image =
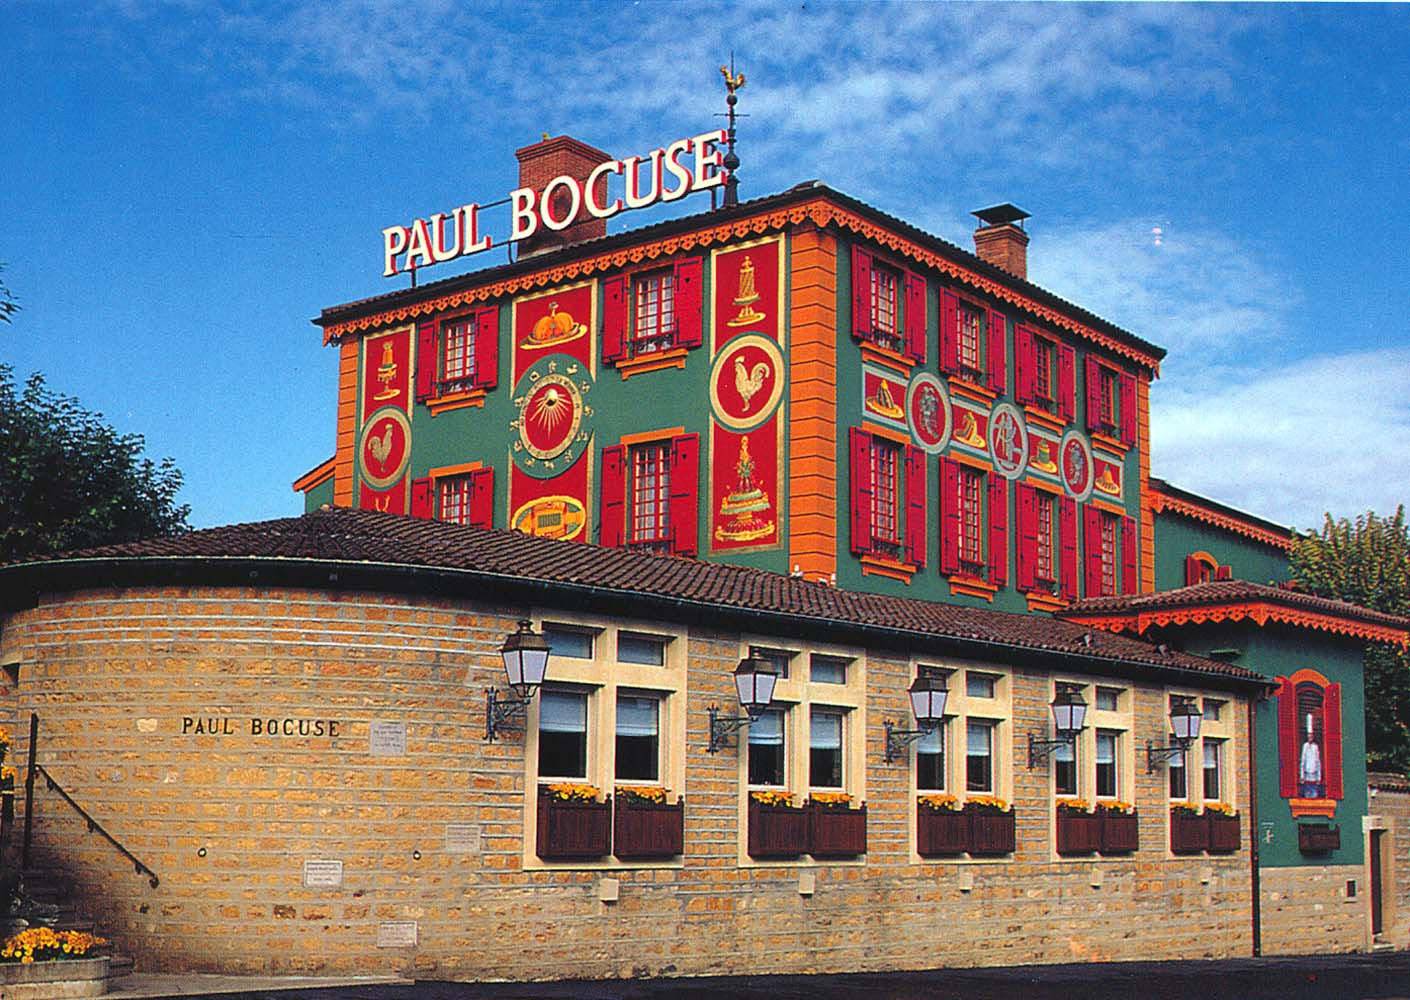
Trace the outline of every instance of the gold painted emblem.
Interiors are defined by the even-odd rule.
[[[1057,474],[1058,470],[1056,460],[1051,451],[1051,443],[1045,439],[1039,438],[1037,450],[1031,462],[1032,467],[1040,471]]]
[[[898,420],[904,419],[906,413],[895,401],[891,393],[886,379],[879,379],[875,394],[865,400],[865,408],[868,410],[891,419]]]
[[[735,358],[735,388],[742,401],[744,410],[747,412],[752,398],[762,387],[766,378],[771,374],[770,365],[765,361],[756,362],[751,368],[747,368],[741,351]]]
[[[567,495],[553,495],[534,499],[520,506],[511,519],[511,527],[515,530],[534,536],[565,540],[570,540],[582,533],[586,523],[585,509],[581,500]]]
[[[396,377],[398,368],[394,359],[392,341],[388,339],[383,341],[383,351],[381,363],[377,370],[377,378],[382,386],[382,391],[374,396],[374,400],[383,401],[397,397],[401,391],[399,387],[393,387],[391,384]]]
[[[560,311],[557,301],[550,301],[549,312],[536,321],[528,337],[519,343],[519,348],[526,350],[539,350],[557,346],[577,340],[586,335],[587,325],[576,322],[568,311]]]
[[[729,520],[716,527],[714,534],[717,541],[750,542],[769,536],[774,532],[775,522],[771,519],[766,521],[759,516],[771,510],[771,503],[767,494],[754,480],[755,463],[750,455],[748,437],[743,437],[741,443],[736,468],[737,482],[733,490],[721,500],[719,515]]]
[[[1110,495],[1119,496],[1120,492],[1120,484],[1112,477],[1112,466],[1104,466],[1100,475],[1094,484],[1096,489]]]
[[[977,448],[984,448],[986,443],[983,437],[979,435],[976,415],[972,412],[964,409],[961,421],[955,437],[956,442]]]
[[[727,323],[728,327],[735,328],[757,324],[766,319],[766,314],[755,310],[753,306],[761,297],[756,288],[755,273],[751,258],[746,255],[741,266],[736,294],[732,303],[740,308],[736,316]]]

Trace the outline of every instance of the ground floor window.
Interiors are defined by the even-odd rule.
[[[655,697],[619,694],[617,700],[616,754],[615,763],[617,781],[657,782],[660,773],[659,732],[660,700]]]
[[[992,793],[994,789],[994,779],[993,756],[995,723],[988,720],[969,720],[967,724],[966,788],[969,792]]]
[[[785,747],[785,716],[782,710],[771,710],[763,713],[748,726],[748,784],[752,786],[785,787],[787,782]]]
[[[810,760],[809,786],[816,788],[839,789],[843,786],[843,712],[814,707],[811,716]]]
[[[587,775],[587,694],[579,692],[544,690],[541,695],[539,731],[539,776],[546,779],[584,779]]]

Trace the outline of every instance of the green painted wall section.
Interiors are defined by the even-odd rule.
[[[1340,827],[1341,849],[1326,855],[1304,855],[1299,851],[1296,824],[1287,801],[1280,796],[1276,699],[1269,698],[1255,704],[1255,723],[1257,750],[1258,817],[1261,829],[1260,861],[1264,868],[1330,864],[1358,865],[1363,862],[1362,817],[1368,813],[1364,720],[1363,647],[1359,640],[1331,636],[1273,623],[1261,628],[1252,622],[1236,622],[1170,629],[1165,634],[1187,651],[1198,653],[1234,649],[1240,652],[1231,662],[1269,677],[1288,676],[1300,669],[1313,669],[1341,686],[1343,778],[1344,798],[1338,803],[1333,824]]]
[[[309,513],[317,510],[325,505],[332,505],[334,500],[334,481],[331,476],[326,481],[304,493],[304,512]]]
[[[1222,565],[1229,565],[1234,578],[1257,583],[1277,583],[1286,581],[1291,576],[1286,553],[1279,549],[1256,542],[1244,536],[1168,511],[1163,511],[1155,515],[1156,571],[1156,588],[1161,591],[1186,586],[1185,558],[1198,551],[1207,552]]]

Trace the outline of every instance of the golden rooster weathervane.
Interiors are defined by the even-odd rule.
[[[731,68],[721,65],[720,70],[723,77],[729,93],[732,95],[744,86],[746,81],[744,73],[732,74]]]
[[[734,58],[732,52],[729,67],[721,65],[720,70],[727,88],[727,112],[728,126],[726,135],[727,151],[723,164],[727,175],[725,187],[724,206],[729,207],[738,204],[736,172],[739,166],[739,160],[735,150],[737,112],[736,107],[738,102],[737,91],[745,85],[746,79],[743,73],[734,71]]]

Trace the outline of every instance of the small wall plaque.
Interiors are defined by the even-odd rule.
[[[317,887],[328,887],[332,888],[341,887],[343,880],[343,862],[339,860],[324,860],[308,859],[304,861],[303,872],[303,885],[310,888]]]
[[[418,926],[416,921],[379,922],[376,946],[380,948],[403,948],[416,947],[418,942]]]
[[[404,756],[406,752],[406,723],[400,722],[373,721],[369,726],[369,753],[374,756]]]
[[[479,824],[463,823],[447,823],[445,830],[445,851],[450,854],[477,854],[481,852],[481,833]]]

